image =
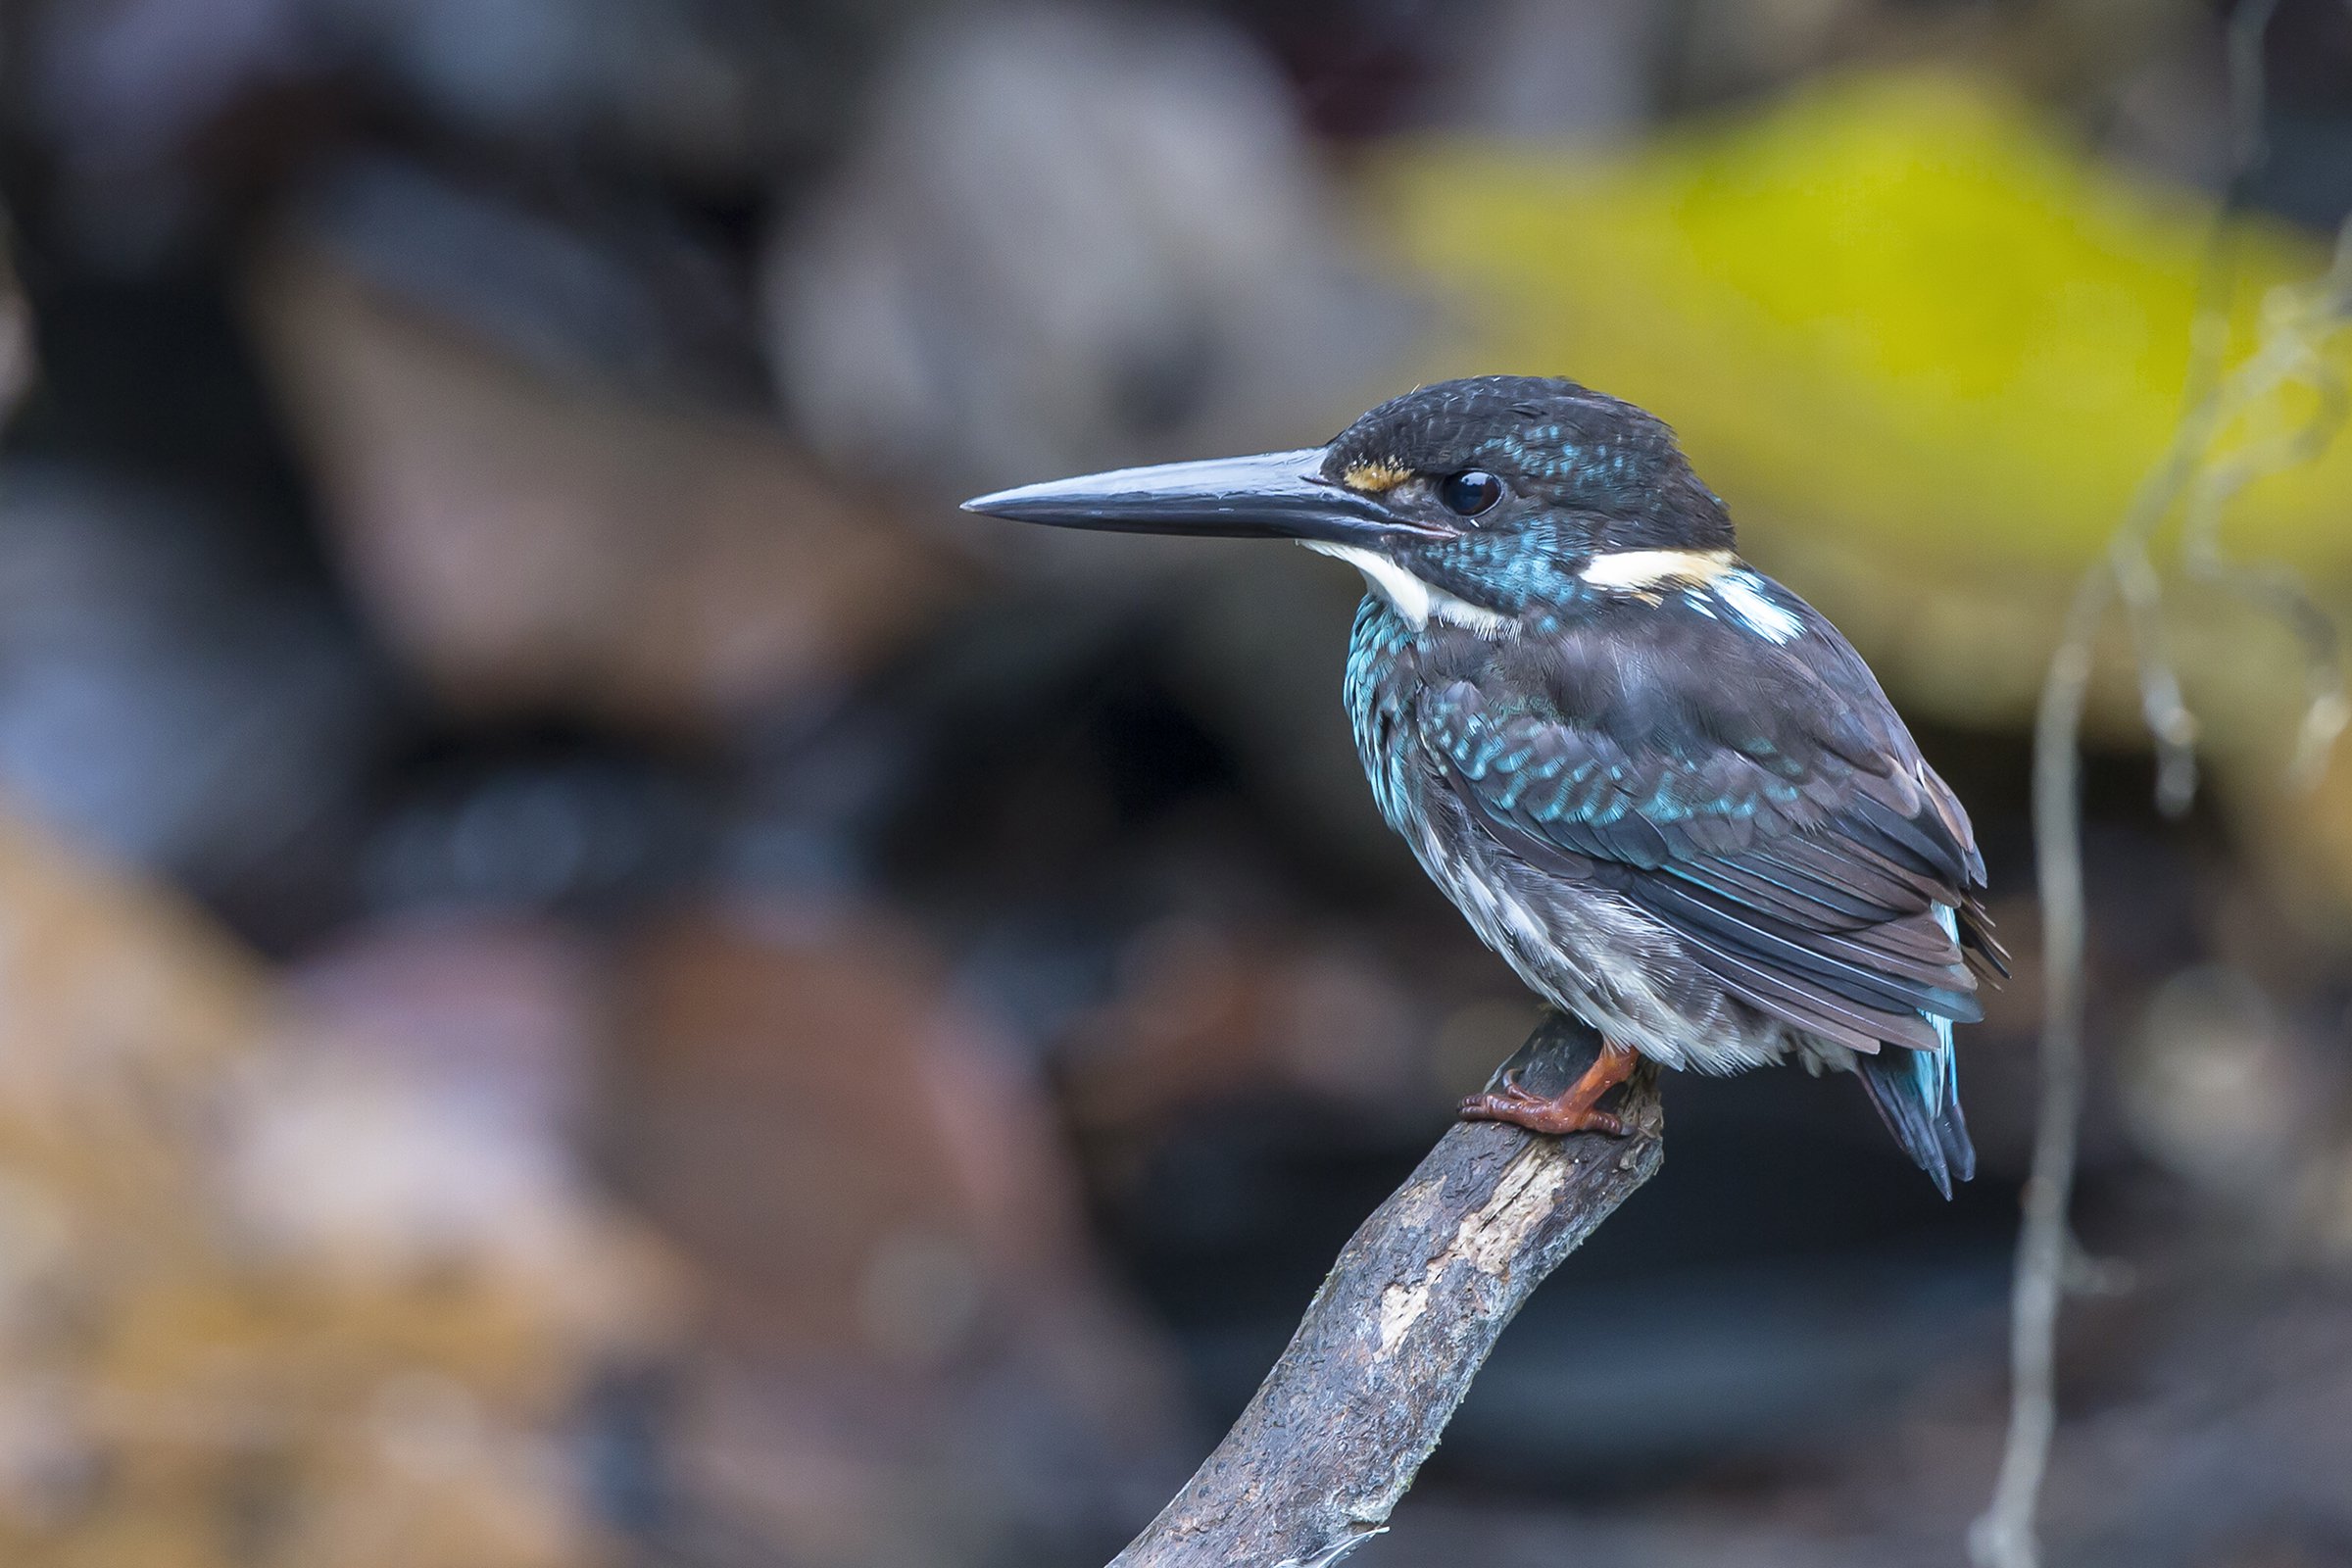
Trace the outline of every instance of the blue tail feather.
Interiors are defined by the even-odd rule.
[[[1969,1181],[1975,1175],[1976,1159],[1959,1098],[1951,1020],[1925,1014],[1939,1042],[1932,1051],[1884,1048],[1877,1055],[1857,1056],[1857,1069],[1872,1102],[1893,1136],[1948,1200],[1953,1180]],[[1949,932],[1955,929],[1954,912],[1939,905],[1935,911]]]
[[[1948,1200],[1953,1180],[1973,1179],[1976,1159],[1957,1091],[1954,1054],[1946,1045],[1932,1052],[1886,1047],[1878,1055],[1857,1057],[1857,1070],[1875,1107],[1897,1141]]]

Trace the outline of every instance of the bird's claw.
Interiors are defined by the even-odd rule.
[[[1512,1074],[1505,1074],[1494,1089],[1468,1097],[1460,1102],[1459,1113],[1465,1119],[1502,1122],[1541,1134],[1558,1136],[1579,1132],[1595,1132],[1614,1137],[1626,1136],[1625,1122],[1616,1115],[1595,1109],[1580,1092],[1582,1083],[1556,1097],[1543,1097],[1526,1090]]]

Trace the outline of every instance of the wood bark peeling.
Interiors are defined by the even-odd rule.
[[[1490,1122],[1456,1124],[1347,1244],[1284,1352],[1235,1425],[1181,1492],[1110,1565],[1121,1568],[1325,1568],[1384,1529],[1504,1328],[1534,1289],[1662,1162],[1663,1113],[1653,1069],[1644,1065],[1619,1094],[1629,1137],[1543,1137]],[[1504,1068],[1539,1093],[1551,1094],[1571,1083],[1599,1053],[1598,1035],[1573,1019],[1549,1014]]]

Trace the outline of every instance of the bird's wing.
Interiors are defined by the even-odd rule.
[[[1491,669],[1425,689],[1416,717],[1423,739],[1475,819],[1509,850],[1556,874],[1613,890],[1674,931],[1716,981],[1766,1012],[1869,1054],[1885,1042],[1936,1051],[1941,1024],[1981,1018],[1973,969],[2000,969],[2002,956],[1974,893],[1984,876],[1965,815],[1949,790],[1925,762],[1856,654],[1808,609],[1805,649],[1774,646],[1703,617],[1662,623],[1665,635],[1568,634],[1535,666]]]

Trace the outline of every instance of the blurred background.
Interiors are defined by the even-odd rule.
[[[1152,1514],[1248,1397],[1341,1243],[1532,1024],[1532,1004],[1376,822],[1336,700],[1355,575],[1293,550],[1029,532],[953,510],[977,490],[1123,463],[1309,444],[1414,381],[1478,370],[1573,374],[1674,421],[1758,560],[1849,631],[1976,813],[2016,975],[1963,1054],[1984,1174],[1944,1205],[1844,1082],[1672,1080],[1669,1164],[1517,1323],[1370,1565],[1951,1564],[1991,1482],[2005,1411],[2004,1302],[2042,990],[2026,805],[2031,710],[2066,598],[2173,428],[2201,297],[2250,345],[2352,208],[2352,6],[2284,0],[2266,34],[2265,160],[2230,190],[2224,6],[2190,0],[1208,0],[1189,6],[825,0],[7,0],[0,53],[0,1555],[60,1568],[946,1568],[1098,1564]],[[2183,579],[2165,621],[2203,725],[2209,784],[2183,821],[2159,817],[2127,660],[2102,662],[2086,782],[2093,1080],[2048,1528],[2053,1562],[2136,1568],[2315,1568],[2352,1560],[2352,757],[2289,785],[2305,666],[2276,615]],[[2329,615],[2352,609],[2352,451],[2342,446],[2236,497],[2227,548],[2285,564]]]

